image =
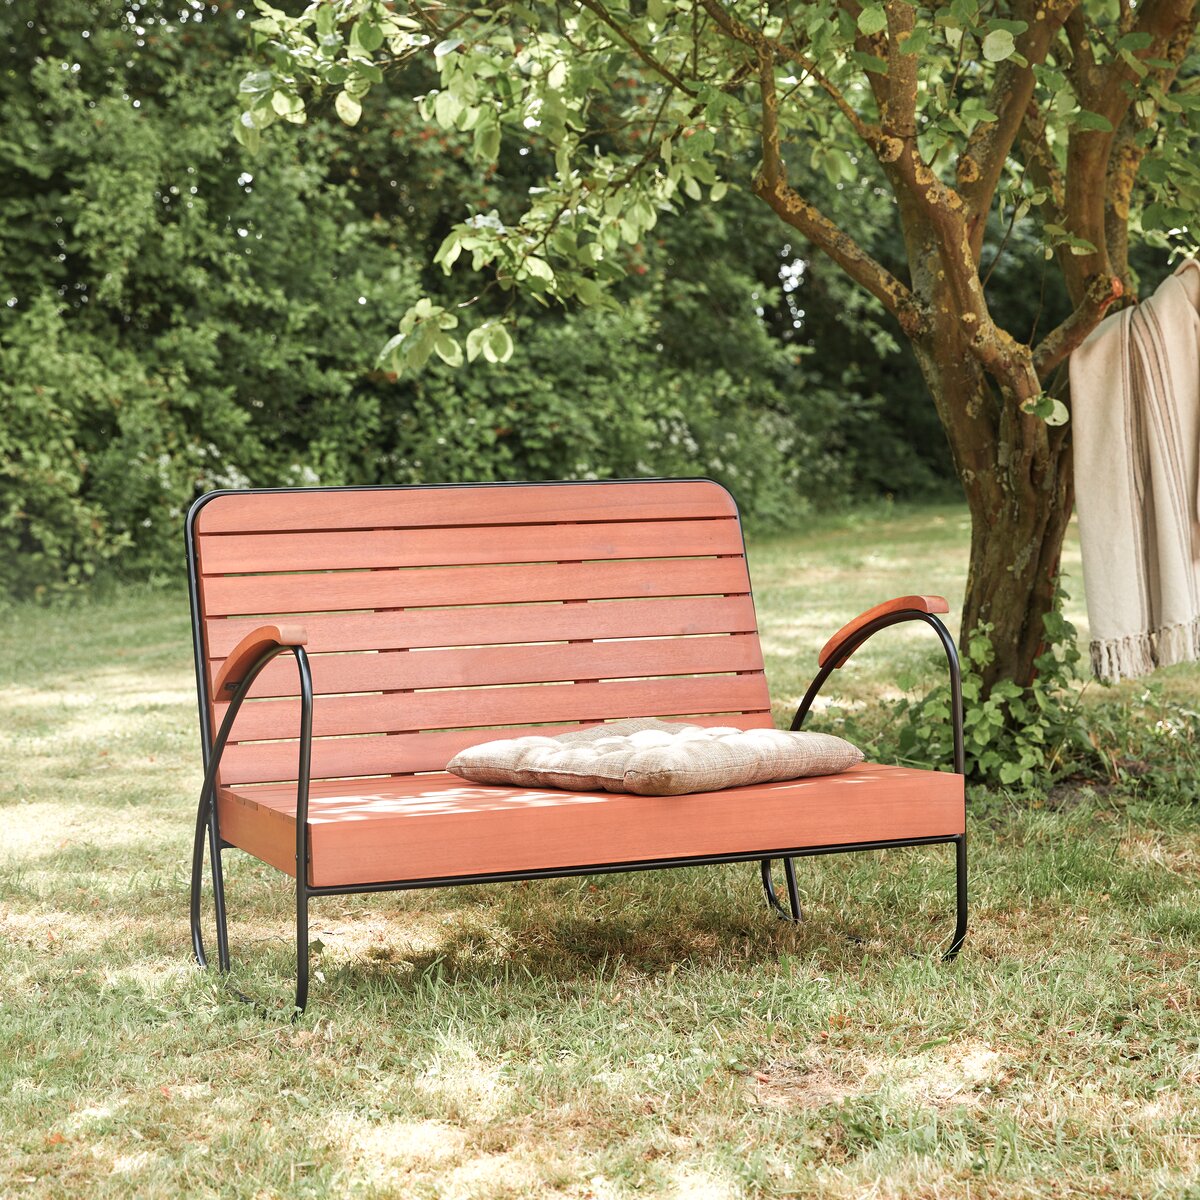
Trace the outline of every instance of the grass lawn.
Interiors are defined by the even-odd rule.
[[[65,610],[15,609],[0,623],[0,1197],[670,1197],[1200,1197],[1200,812],[1191,796],[1152,802],[1122,787],[1062,789],[1029,805],[989,793],[971,802],[972,928],[957,964],[937,957],[952,928],[951,851],[941,846],[798,862],[808,921],[797,929],[768,916],[751,866],[313,901],[314,934],[323,944],[307,1016],[289,1021],[291,902],[282,877],[237,853],[226,858],[236,985],[269,1001],[268,1016],[236,1001],[189,962],[186,865],[200,770],[186,599],[182,585],[172,594],[135,591]],[[806,533],[751,542],[756,594],[780,716],[801,694],[824,638],[857,610],[894,593],[942,591],[959,603],[966,552],[966,519],[957,508],[881,511],[815,523]],[[842,673],[842,699],[868,707],[891,690],[897,664],[936,678],[933,640],[926,629],[891,630]],[[1180,667],[1161,674],[1171,694],[1196,696],[1200,671]]]

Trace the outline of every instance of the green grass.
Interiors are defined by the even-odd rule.
[[[749,866],[314,902],[314,926],[323,945],[308,1015],[288,1020],[290,900],[279,875],[237,854],[228,856],[236,984],[269,1002],[266,1014],[239,1003],[188,961],[185,869],[199,768],[186,602],[178,593],[131,592],[70,609],[9,611],[0,627],[0,1197],[698,1197],[1200,1197],[1200,826],[1194,804],[1151,802],[1117,787],[1063,789],[1027,804],[988,794],[972,801],[973,925],[961,960],[945,966],[936,953],[950,931],[952,869],[944,847],[800,861],[807,922],[795,929],[768,917]],[[946,507],[844,517],[750,546],[759,608],[780,713],[799,696],[823,639],[852,613],[884,596],[919,590],[961,595],[966,529],[961,512]],[[842,699],[872,706],[899,663],[934,677],[928,630],[892,630],[842,674]],[[1164,675],[1166,689],[1194,697],[1199,673],[1181,667]]]

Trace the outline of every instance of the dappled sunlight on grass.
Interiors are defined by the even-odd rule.
[[[200,769],[188,624],[179,597],[142,592],[124,602],[53,613],[19,610],[0,625],[0,964],[5,982],[0,1011],[0,1195],[42,1200],[185,1196],[322,1200],[543,1200],[769,1200],[774,1197],[1008,1198],[1181,1195],[1200,1178],[1200,977],[1200,831],[1185,805],[1148,810],[1118,788],[1078,788],[1036,808],[994,795],[972,801],[972,926],[962,958],[951,967],[938,958],[952,927],[953,864],[944,846],[797,861],[806,922],[794,927],[766,914],[754,865],[313,900],[313,1005],[292,1024],[294,894],[286,878],[238,853],[226,856],[234,985],[258,1003],[241,1004],[217,975],[194,968],[187,932],[187,870]],[[777,715],[790,717],[829,634],[860,610],[892,594],[937,591],[960,606],[967,531],[962,511],[946,506],[816,522],[806,534],[752,542],[750,553]],[[939,647],[924,628],[890,629],[831,680],[827,694],[869,720],[907,672],[919,685],[942,676]],[[1163,689],[1194,704],[1195,670],[1181,667],[1160,675]]]

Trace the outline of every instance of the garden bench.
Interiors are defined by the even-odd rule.
[[[205,775],[197,818],[190,894],[194,956],[206,966],[200,915],[206,841],[209,849],[219,968],[230,968],[221,851],[237,847],[296,879],[297,1009],[308,998],[308,900],[318,896],[758,860],[769,903],[782,917],[801,918],[792,856],[948,842],[956,847],[957,924],[946,956],[957,954],[966,929],[965,821],[959,675],[954,642],[935,614],[948,608],[939,597],[908,596],[887,602],[851,621],[828,642],[792,727],[798,729],[824,681],[874,632],[900,621],[919,619],[935,628],[950,661],[957,749],[953,772],[863,764],[841,774],[682,796],[643,796],[473,785],[443,771],[451,756],[467,746],[498,737],[561,732],[624,717],[660,717],[749,729],[772,727],[770,706],[739,517],[730,493],[709,480],[659,480],[212,492],[196,501],[187,518],[187,554]],[[770,874],[772,860],[784,859],[788,908],[778,899]]]

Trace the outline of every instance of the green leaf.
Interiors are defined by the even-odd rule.
[[[712,202],[717,203],[727,194],[728,188],[728,184],[722,180],[712,185],[710,192],[710,198]]]
[[[449,366],[458,367],[462,365],[464,358],[462,346],[456,339],[445,333],[439,333],[434,343],[434,349],[440,359]]]
[[[501,324],[495,324],[490,326],[483,348],[484,357],[491,363],[505,363],[511,358],[514,348],[511,336],[505,326]]]
[[[271,101],[272,107],[277,114],[285,118],[293,116],[304,112],[304,104],[299,96],[287,92],[277,91],[273,93]]]
[[[272,72],[268,70],[257,70],[249,73],[243,77],[239,84],[239,92],[243,94],[256,95],[261,95],[271,90],[273,82]]]
[[[1118,53],[1120,57],[1139,79],[1143,78],[1148,74],[1149,68],[1129,50],[1120,50]]]
[[[383,44],[384,36],[382,29],[372,22],[361,20],[355,25],[352,37],[363,49],[369,53],[378,49]]]
[[[1121,37],[1117,44],[1118,51],[1135,51],[1147,49],[1153,44],[1153,36],[1147,32],[1132,32]]]
[[[1149,182],[1158,183],[1166,182],[1170,173],[1169,163],[1161,159],[1146,159],[1140,169],[1140,176]]]
[[[885,60],[878,56],[858,51],[851,51],[848,56],[854,63],[867,72],[882,75],[887,75],[887,64]]]
[[[442,128],[452,129],[463,110],[463,106],[458,96],[449,90],[442,90],[437,95],[434,108],[435,119]]]
[[[902,50],[904,54],[920,55],[926,50],[932,33],[928,27],[923,26],[913,30],[909,36],[902,42]]]
[[[434,257],[433,262],[442,266],[445,274],[449,275],[454,264],[462,253],[461,231],[455,229],[443,241]]]
[[[452,53],[463,45],[463,39],[455,37],[441,41],[434,49],[435,58],[440,59]]]
[[[1052,407],[1051,411],[1044,419],[1047,425],[1056,427],[1064,425],[1069,421],[1069,412],[1065,405],[1062,401],[1055,398],[1051,400]]]
[[[865,35],[870,36],[880,32],[887,28],[887,18],[885,10],[881,4],[864,6],[859,15],[857,23],[858,30]]]
[[[1091,130],[1105,132],[1113,132],[1113,127],[1109,119],[1098,113],[1082,109],[1072,118],[1072,124],[1077,128],[1084,130]]]
[[[500,129],[495,113],[489,109],[485,111],[476,127],[474,137],[474,152],[477,157],[487,162],[491,162],[495,160],[499,150],[500,142]]]
[[[249,120],[251,114],[243,112],[233,123],[233,131],[235,139],[251,154],[257,153],[261,144],[261,135],[259,131]]]
[[[1000,62],[1012,56],[1015,51],[1015,44],[1012,32],[1004,29],[996,29],[987,35],[982,41],[982,51],[985,59],[992,62]]]
[[[390,338],[380,351],[378,357],[377,362],[382,365],[386,363],[399,348],[405,340],[408,335],[404,333],[398,333]]]
[[[338,116],[347,126],[352,126],[357,123],[361,115],[362,107],[360,102],[346,91],[341,91],[336,98],[334,106]]]
[[[524,261],[523,267],[529,276],[551,282],[554,278],[554,273],[548,262],[541,258],[531,254]]]
[[[974,120],[986,122],[997,121],[998,115],[987,108],[983,100],[977,97],[971,97],[964,101],[959,110],[962,117],[968,120]]]
[[[999,776],[1001,783],[1005,785],[1011,785],[1017,781],[1021,776],[1023,772],[1022,766],[1018,763],[1009,762],[1005,762],[1000,765]]]
[[[466,344],[467,362],[474,362],[484,350],[485,343],[488,335],[488,327],[484,325],[471,330],[467,335]]]

